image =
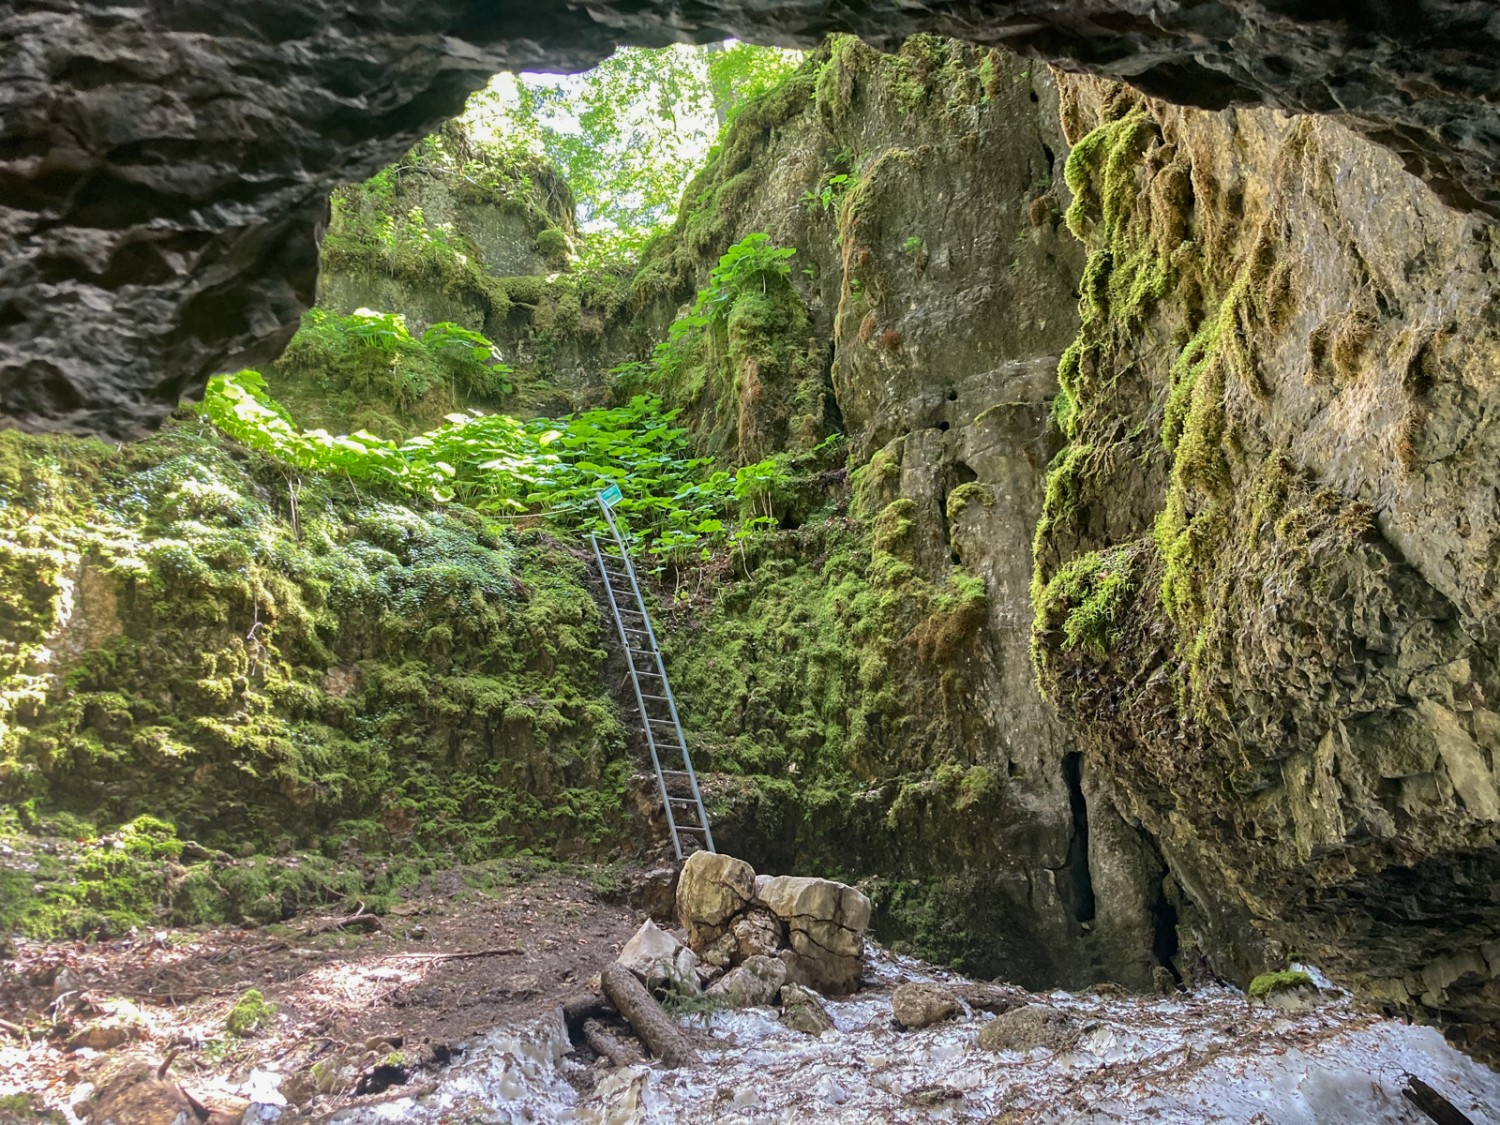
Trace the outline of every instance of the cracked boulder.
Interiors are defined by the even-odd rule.
[[[777,876],[756,879],[755,900],[787,926],[789,949],[783,953],[791,980],[831,994],[849,993],[857,989],[863,967],[865,931],[869,923],[871,906],[869,898],[855,888],[834,881],[810,877]]]
[[[678,882],[676,903],[679,923],[687,930],[689,946],[701,952],[727,934],[732,923],[750,904],[755,894],[756,874],[748,863],[727,855],[700,851],[690,856],[684,864]],[[732,950],[735,944],[731,938],[727,948]]]

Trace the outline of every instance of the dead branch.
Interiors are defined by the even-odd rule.
[[[606,1059],[614,1066],[618,1068],[635,1065],[644,1061],[643,1057],[626,1042],[613,1033],[598,1020],[591,1019],[584,1022],[582,1030],[583,1036],[588,1045],[598,1055]]]

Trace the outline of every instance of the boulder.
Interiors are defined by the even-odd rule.
[[[734,1007],[749,1007],[770,1005],[786,983],[787,969],[780,959],[762,955],[751,956],[743,965],[732,970],[708,988],[707,995],[725,997]]]
[[[893,1013],[898,1023],[908,1030],[920,1029],[961,1014],[962,1007],[958,999],[951,991],[938,985],[923,983],[907,983],[897,987],[892,997]]]
[[[834,1030],[835,1025],[816,993],[795,983],[788,983],[781,988],[780,999],[783,1010],[781,1022],[792,1029],[813,1035],[821,1035],[824,1031]]]
[[[662,923],[671,923],[675,917],[675,900],[679,871],[674,867],[662,867],[632,876],[627,883],[626,900],[631,908],[646,914],[653,920]]]
[[[863,966],[864,933],[870,918],[870,900],[861,892],[844,884],[819,878],[782,876],[757,879],[755,886],[756,901],[787,926],[789,950],[783,955],[793,980],[820,990],[837,994],[850,992],[857,988]]]
[[[702,950],[726,933],[733,918],[745,910],[755,895],[755,872],[749,864],[730,856],[708,852],[696,852],[686,860],[680,875],[676,894],[677,918],[688,933],[688,944],[695,950]]]
[[[1070,1042],[1077,1029],[1076,1021],[1066,1013],[1046,1005],[1026,1005],[1000,1014],[982,1028],[979,1037],[979,1046],[985,1050],[1026,1052],[1038,1048],[1058,1051]]]
[[[93,1125],[197,1125],[200,1119],[178,1083],[158,1074],[158,1063],[132,1057],[111,1066],[99,1077],[86,1120]]]
[[[699,995],[701,989],[696,972],[698,960],[695,954],[671,934],[661,929],[648,919],[624,947],[616,960],[653,991],[669,991],[684,995]]]

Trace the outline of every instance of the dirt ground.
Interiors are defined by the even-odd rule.
[[[503,874],[517,885],[478,887],[463,870],[433,875],[383,917],[307,916],[269,927],[162,931],[99,944],[21,942],[0,969],[0,1095],[31,1094],[33,1109],[74,1107],[80,1121],[130,1066],[144,1074],[170,1060],[163,1078],[226,1122],[244,1110],[254,1070],[271,1067],[281,1076],[281,1093],[300,1109],[297,1120],[314,1120],[343,1107],[413,1090],[454,1057],[463,1041],[497,1026],[523,1023],[592,988],[589,980],[613,958],[644,918],[578,875],[516,868]],[[275,1010],[247,1037],[229,1033],[230,1013],[249,989],[257,989]],[[48,1119],[24,1114],[19,1099],[0,1099],[0,1122]]]

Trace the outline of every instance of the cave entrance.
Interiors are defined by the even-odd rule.
[[[674,220],[685,189],[747,103],[782,84],[803,61],[804,51],[752,45],[730,39],[698,46],[677,45],[660,48],[622,47],[594,68],[577,74],[501,73],[470,99],[458,122],[481,145],[498,147],[518,160],[543,160],[555,167],[578,205],[578,228],[573,253],[585,266],[605,266],[638,256],[646,243]]]

